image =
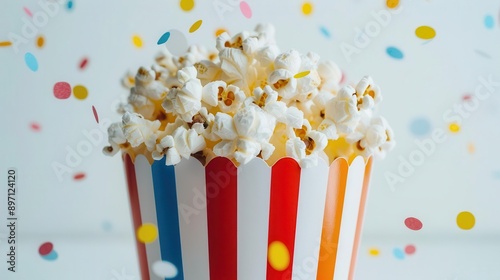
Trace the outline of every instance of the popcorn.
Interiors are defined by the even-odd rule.
[[[382,100],[381,91],[370,76],[363,77],[355,87],[349,86],[340,87],[342,72],[333,61],[321,61],[318,54],[311,52],[303,54],[294,49],[283,52],[275,45],[273,25],[257,25],[255,31],[244,31],[232,37],[226,32],[216,38],[216,53],[207,51],[204,47],[190,46],[184,55],[176,56],[164,48],[151,67],[140,67],[135,77],[129,72],[121,83],[130,90],[127,104],[121,104],[119,109],[123,115],[122,122],[112,124],[108,130],[110,146],[104,147],[104,154],[113,155],[120,149],[134,157],[138,154],[144,154],[150,160],[159,160],[165,157],[166,165],[175,165],[184,158],[195,157],[205,164],[216,156],[228,157],[238,164],[246,164],[257,156],[271,164],[286,156],[294,158],[304,168],[317,165],[320,157],[330,162],[339,157],[345,157],[351,160],[356,156],[383,156],[395,146],[394,133],[385,119],[374,115],[375,108]]]

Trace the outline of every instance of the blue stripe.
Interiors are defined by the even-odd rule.
[[[165,166],[165,157],[161,160],[155,161],[152,166],[152,171],[157,218],[161,257],[163,261],[168,261],[176,267],[178,272],[177,276],[169,279],[180,280],[184,280],[182,261],[181,245],[179,221],[177,200],[175,175],[174,166]]]

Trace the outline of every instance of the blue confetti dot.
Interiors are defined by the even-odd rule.
[[[431,125],[429,121],[425,118],[417,118],[413,120],[412,120],[410,124],[410,131],[416,136],[423,136],[429,133],[431,129]]]
[[[391,46],[386,49],[387,54],[393,58],[398,59],[402,59],[404,55],[403,55],[402,51],[395,47],[393,47]]]
[[[497,171],[493,171],[492,174],[494,179],[500,179],[500,170],[495,170]]]
[[[395,248],[393,251],[393,253],[396,259],[403,260],[405,258],[405,254],[403,250],[399,248]]]
[[[67,4],[67,9],[70,10],[73,8],[73,1],[68,1]]]
[[[331,39],[331,35],[329,31],[325,26],[321,26],[320,29],[320,33],[321,31],[322,35],[329,39],[330,37]]]
[[[54,250],[52,250],[49,254],[42,256],[42,258],[49,261],[53,261],[57,260],[58,256],[57,252]]]
[[[494,20],[493,16],[489,15],[486,15],[484,19],[484,25],[489,29],[493,29],[494,25]]]
[[[111,222],[107,221],[104,221],[101,226],[102,226],[102,228],[103,230],[108,232],[112,230],[112,226]]]
[[[159,45],[166,43],[170,37],[170,32],[167,32],[163,34],[160,38],[157,43]]]
[[[25,62],[29,69],[35,72],[38,70],[38,62],[36,58],[32,53],[28,52],[27,52],[24,57],[25,58]]]

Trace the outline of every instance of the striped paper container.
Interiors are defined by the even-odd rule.
[[[133,162],[129,155],[123,154],[125,167],[142,279],[211,280],[308,280],[353,279],[357,252],[360,240],[364,209],[368,191],[372,160],[365,161],[362,157],[355,158],[350,165],[344,158],[337,159],[329,166],[321,160],[318,166],[311,168],[301,168],[293,158],[282,158],[270,168],[263,160],[256,158],[247,164],[236,167],[228,158],[216,157],[205,166],[195,159],[183,160],[175,166],[166,166],[164,159],[151,164],[144,156],[137,156]]]

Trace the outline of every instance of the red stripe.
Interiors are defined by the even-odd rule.
[[[211,160],[206,167],[206,185],[207,207],[208,238],[210,279],[237,279],[237,170],[234,164],[227,158],[218,157]]]
[[[127,154],[123,154],[124,166],[125,164],[126,177],[128,185],[128,189],[130,201],[133,222],[134,232],[134,236],[138,229],[142,223],[139,200],[139,196],[138,191],[135,170],[134,165],[129,155]],[[141,274],[141,279],[146,280],[150,279],[147,260],[146,249],[144,244],[140,242],[135,237],[137,249]]]
[[[272,257],[268,250],[267,280],[282,280],[291,279],[292,272],[296,226],[298,201],[300,180],[300,174],[301,170],[297,162],[291,158],[282,158],[272,167],[271,182],[270,213],[269,222],[268,246],[275,242],[280,242],[286,246],[289,254],[289,265],[276,269],[269,263]]]

